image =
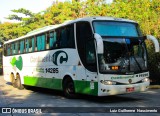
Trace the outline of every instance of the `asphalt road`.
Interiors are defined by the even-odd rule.
[[[79,116],[85,116],[92,115],[90,116],[99,115],[105,116],[108,115],[122,115],[126,114],[137,116],[142,115],[147,116],[145,115],[152,116],[150,115],[159,116],[160,114],[160,113],[117,113],[111,112],[113,113],[106,113],[102,112],[96,113],[98,109],[111,108],[113,109],[112,111],[118,107],[122,109],[128,107],[132,108],[135,107],[159,107],[160,109],[160,89],[149,89],[148,91],[139,93],[134,93],[121,95],[111,96],[101,97],[97,97],[85,95],[80,95],[75,99],[66,99],[61,91],[58,91],[46,89],[37,88],[29,87],[28,88],[23,90],[19,90],[16,88],[12,87],[10,83],[4,81],[2,76],[0,76],[0,107],[42,107],[44,108],[49,107],[53,107],[55,108],[60,107],[60,110],[62,110],[62,112],[66,110],[68,111],[67,107],[70,107],[71,110],[69,110],[74,112],[66,113],[61,113],[53,112],[50,114],[49,113],[39,114],[38,115],[58,115]],[[76,113],[75,109],[77,111],[81,108],[85,110],[85,108],[91,110],[90,113]],[[3,116],[8,115],[6,116],[11,115],[15,116],[20,115],[20,116],[23,114],[0,114],[1,115]],[[31,115],[29,114],[24,114],[27,115]],[[32,115],[36,115],[38,114],[34,114]]]

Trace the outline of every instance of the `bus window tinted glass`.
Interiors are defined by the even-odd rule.
[[[15,53],[15,43],[13,43],[11,44],[12,50],[12,55],[16,54]]]
[[[67,36],[68,38],[67,43],[67,47],[72,48],[76,47],[75,46],[74,35],[74,25],[73,24],[68,26],[67,27]]]
[[[45,48],[46,43],[45,34],[37,36],[37,51],[45,50],[46,46]]]
[[[116,22],[99,21],[98,21],[97,22],[93,22],[93,24],[95,32],[96,33],[100,34],[102,36],[131,36],[138,37],[139,35],[137,27],[137,25],[132,23]]]
[[[64,27],[61,31],[61,35],[60,46],[62,47],[66,47],[67,45],[68,36],[67,35],[67,29],[65,28]]]
[[[59,35],[58,39],[59,37],[59,47],[64,48],[74,48],[75,47],[74,40],[74,24],[73,24],[66,26],[60,29],[58,29]]]
[[[26,53],[29,52],[29,39],[26,39],[26,43],[25,41],[26,47]]]
[[[35,48],[35,40],[33,36],[32,41],[32,52],[34,52]]]
[[[50,32],[49,37],[50,35],[49,44],[49,48],[51,49],[56,47],[54,45],[57,39],[57,33],[55,32]]]
[[[10,44],[7,44],[7,55],[11,55],[11,49],[10,46],[11,48]]]
[[[20,53],[24,53],[24,40],[23,40],[21,41],[20,42]]]
[[[7,51],[6,46],[8,45],[4,45],[4,56],[8,55],[7,54]]]
[[[15,44],[15,54],[18,54],[19,52],[19,42],[18,40]]]

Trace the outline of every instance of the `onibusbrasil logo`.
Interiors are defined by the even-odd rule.
[[[22,70],[23,66],[23,61],[21,56],[19,56],[18,59],[15,57],[12,58],[10,62],[10,63],[12,66],[16,66],[19,70]]]
[[[58,66],[59,65],[64,64],[62,63],[67,63],[68,59],[68,56],[66,52],[61,50],[56,52],[55,52],[52,57],[53,57],[53,63]]]

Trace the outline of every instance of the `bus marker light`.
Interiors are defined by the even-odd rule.
[[[116,67],[112,66],[112,70],[115,70],[115,68]]]
[[[118,70],[120,68],[117,66],[112,66],[111,69],[114,70]]]

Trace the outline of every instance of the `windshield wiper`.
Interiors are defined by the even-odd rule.
[[[134,50],[133,49],[129,50],[129,47],[128,47],[126,39],[125,38],[127,51],[128,55],[127,53],[126,55],[129,61],[128,69],[130,72],[130,59],[132,55],[137,65],[141,72],[142,70],[142,69],[134,54]],[[130,44],[130,39],[129,42]],[[142,40],[141,42],[143,42]],[[131,55],[130,53],[131,51]],[[140,44],[140,43],[139,42],[139,44]]]
[[[137,64],[140,70],[141,72],[142,70],[142,69],[139,63],[135,57],[133,53],[133,57]]]
[[[130,58],[129,49],[127,45],[126,39],[125,38],[125,43],[127,51],[125,55],[126,55],[126,57],[128,60],[128,68],[127,66],[129,73],[130,71]]]
[[[132,55],[137,65],[141,72],[142,70],[141,65],[140,64],[137,60],[134,54],[134,50],[132,48],[131,53],[132,54],[131,57]],[[144,42],[145,41],[143,41],[139,41],[139,42],[139,43],[138,47],[140,44],[143,44],[141,43],[140,42]]]

